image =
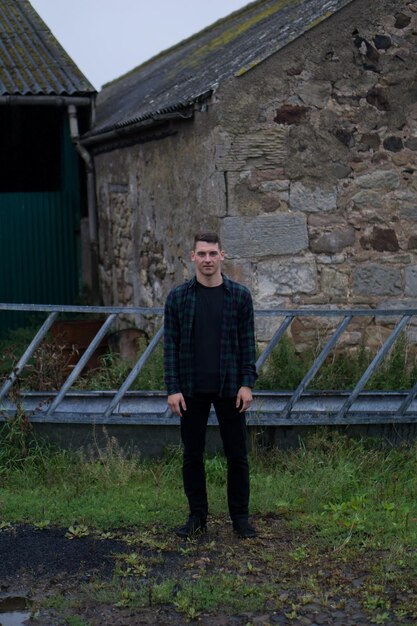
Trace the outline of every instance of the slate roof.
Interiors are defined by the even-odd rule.
[[[0,95],[49,95],[74,96],[96,93],[95,89],[77,67],[27,0],[0,0]]]
[[[93,134],[123,127],[183,108],[227,78],[233,75],[239,76],[270,56],[332,14],[349,4],[352,0],[257,0],[153,58],[116,80],[104,86],[98,98],[97,119]]]

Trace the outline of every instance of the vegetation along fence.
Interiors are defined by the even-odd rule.
[[[311,425],[413,423],[417,421],[417,379],[416,352],[417,310],[309,309],[294,310],[255,310],[259,354],[257,365],[260,378],[252,407],[248,413],[248,425]],[[14,415],[22,409],[32,422],[49,423],[81,423],[145,425],[178,425],[178,420],[166,406],[166,393],[161,389],[137,389],[137,383],[143,370],[161,347],[163,308],[103,307],[0,304],[0,312],[21,311],[41,320],[28,338],[20,358],[10,362],[8,372],[4,371],[0,392],[0,421]],[[132,365],[119,369],[118,388],[107,389],[99,384],[92,389],[84,382],[89,363],[106,336],[125,320],[148,320],[151,327],[159,328],[137,355]],[[25,377],[25,371],[42,367],[33,363],[35,356],[51,335],[57,317],[101,317],[98,331],[83,351],[73,351],[77,358],[69,365],[51,361],[53,370],[63,376],[54,389],[45,383],[45,388],[30,388],[30,378]],[[390,389],[387,362],[399,381],[397,388]],[[286,387],[289,370],[298,370],[293,382]],[[323,370],[334,373],[337,368],[339,377],[323,377]],[[380,372],[386,384],[381,386]],[[216,421],[213,414],[209,422]],[[44,358],[53,359],[50,353]]]

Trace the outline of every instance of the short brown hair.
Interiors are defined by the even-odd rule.
[[[221,250],[221,243],[219,235],[215,232],[211,231],[204,231],[196,234],[194,238],[194,249],[195,249],[197,242],[202,241],[209,243],[218,244],[218,245]]]

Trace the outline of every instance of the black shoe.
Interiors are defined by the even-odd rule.
[[[206,530],[206,520],[198,517],[194,515],[190,515],[185,525],[175,530],[177,536],[185,538],[192,538]]]
[[[233,530],[239,537],[244,538],[255,538],[257,534],[255,528],[251,525],[247,519],[241,519],[233,521]]]

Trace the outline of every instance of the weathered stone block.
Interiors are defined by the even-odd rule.
[[[375,47],[379,49],[388,50],[391,46],[391,39],[388,35],[382,34],[377,34],[374,38]]]
[[[329,165],[329,170],[330,172],[335,178],[340,179],[346,178],[350,175],[352,170],[351,167],[343,163],[338,162],[334,162]]]
[[[261,213],[272,213],[276,211],[288,211],[288,194],[282,193],[284,194],[263,194],[261,201]]]
[[[396,136],[390,136],[385,139],[383,143],[384,148],[389,151],[394,152],[398,152],[402,150],[404,146],[401,138]]]
[[[371,189],[378,188],[386,190],[392,190],[397,189],[400,183],[400,177],[397,171],[393,170],[378,170],[371,173],[356,178],[355,182],[360,188],[367,189]]]
[[[338,318],[323,317],[318,315],[313,317],[301,317],[295,318],[291,325],[290,333],[294,343],[296,351],[301,353],[313,349],[318,355],[318,352],[332,335],[339,322]],[[317,311],[320,312],[321,306],[316,306]],[[323,308],[329,308],[328,302]]]
[[[344,214],[338,211],[334,213],[326,213],[322,214],[318,213],[312,213],[308,215],[308,226],[314,228],[323,229],[332,225],[344,226],[346,223],[346,218]]]
[[[310,244],[310,248],[313,252],[318,253],[334,254],[341,251],[345,248],[354,244],[355,240],[355,229],[352,227],[347,227],[342,229],[338,229],[328,233],[325,233],[315,240],[311,240]]]
[[[277,192],[281,193],[285,192],[288,193],[290,185],[289,180],[272,180],[266,181],[260,183],[259,187],[260,191],[265,192]]]
[[[354,272],[353,281],[353,294],[374,296],[385,295],[395,295],[400,294],[402,290],[401,281],[401,273],[399,269],[374,263],[368,263],[359,266]]]
[[[350,78],[345,77],[337,80],[334,85],[335,93],[344,96],[358,96],[365,97],[369,90],[374,87],[377,81],[377,77],[371,72],[364,72],[359,75],[361,76],[349,77]]]
[[[327,104],[332,92],[332,84],[328,81],[315,81],[309,80],[308,82],[304,82],[296,86],[295,89],[296,94],[300,97],[304,104],[308,106],[313,106],[318,108],[322,108]]]
[[[405,272],[405,296],[417,297],[417,265],[406,267]]]
[[[343,299],[347,296],[349,280],[348,276],[331,268],[326,267],[322,269],[321,276],[321,291],[331,299],[329,300]]]
[[[338,342],[338,348],[342,349],[349,346],[353,346],[357,347],[361,346],[362,342],[362,333],[357,331],[350,332],[346,330],[341,337]]]
[[[232,260],[226,259],[223,264],[223,269],[225,274],[233,280],[240,283],[246,285],[252,292],[254,284],[254,272],[253,265],[251,261],[247,259],[241,260]]]
[[[382,111],[386,111],[390,109],[390,105],[387,94],[387,89],[376,87],[371,89],[368,93],[366,97],[366,101],[371,105]]]
[[[404,188],[396,191],[392,194],[392,198],[397,199],[401,201],[401,203],[406,202],[414,204],[417,200],[417,195],[415,191],[411,189]]]
[[[417,206],[413,207],[406,207],[401,211],[401,215],[406,219],[413,221],[417,221]]]
[[[395,231],[392,229],[375,227],[373,229],[372,234],[368,237],[362,237],[360,241],[363,248],[367,249],[371,248],[379,252],[388,251],[394,252],[399,250],[399,243]]]
[[[343,252],[338,254],[332,255],[327,255],[323,254],[317,255],[317,261],[319,264],[326,265],[339,265],[343,264],[346,260],[346,256]]]
[[[225,250],[230,257],[245,258],[253,258],[274,255],[295,254],[307,248],[308,244],[306,221],[305,215],[290,213],[281,213],[272,215],[263,215],[252,218],[244,217],[228,217],[222,220],[222,239]]]
[[[270,340],[282,322],[284,318],[276,316],[267,317],[255,316],[255,327],[256,341],[262,342],[266,342]],[[281,300],[274,303],[274,308],[283,309],[287,308],[287,304],[285,300]]]
[[[408,240],[407,247],[408,250],[413,250],[417,249],[417,235],[411,235]]]
[[[308,112],[308,108],[303,106],[286,103],[281,106],[276,112],[276,117],[275,115],[274,121],[279,124],[288,125],[299,124],[301,122]]]
[[[409,139],[408,139],[405,144],[408,149],[415,151],[417,151],[417,137],[413,137]]]
[[[259,169],[266,169],[275,168],[280,165],[284,165],[287,157],[287,138],[288,132],[286,128],[277,125],[276,127],[261,128],[249,133],[233,136],[224,134],[223,143],[217,147],[216,156],[216,168],[223,171],[232,171],[247,170],[252,163]]]
[[[379,302],[376,308],[384,310],[392,310],[417,309],[417,300],[413,298],[389,298],[380,302]],[[407,339],[415,343],[416,336],[417,318],[413,316],[408,323],[405,330]],[[389,327],[392,329],[400,319],[399,315],[385,316],[380,319],[379,325]]]
[[[307,212],[317,212],[334,210],[337,205],[337,192],[336,188],[327,189],[323,187],[311,187],[299,182],[294,182],[290,188],[290,209]]]
[[[411,168],[416,169],[417,167],[417,155],[413,152],[407,149],[403,149],[403,150],[397,153],[392,153],[392,160],[393,164],[399,167]]]
[[[260,193],[258,190],[259,185],[254,183],[251,172],[227,172],[227,179],[228,203],[228,216],[256,216],[264,212],[262,208],[262,202],[264,198],[264,194]],[[278,200],[275,205],[278,206],[279,202]]]
[[[402,12],[400,12],[395,15],[396,20],[394,26],[394,27],[398,29],[402,29],[406,27],[410,24],[411,20],[411,17]]]
[[[355,206],[359,208],[381,208],[382,204],[381,195],[375,191],[367,190],[362,190],[355,194],[352,199]]]
[[[271,260],[259,262],[257,268],[257,285],[255,291],[257,302],[261,302],[275,304],[280,297],[302,293],[311,294],[316,292],[317,288],[317,268],[314,260],[292,259],[273,259]]]
[[[341,143],[347,147],[353,147],[354,143],[355,143],[354,136],[354,132],[355,131],[344,128],[339,128],[334,131],[334,133],[336,137]]]
[[[399,310],[404,309],[417,309],[417,299],[407,299],[389,298],[380,301],[376,306],[377,309],[395,309]],[[413,318],[409,321],[411,325],[417,325],[417,318]],[[395,318],[390,316],[385,318],[395,322]]]
[[[378,150],[378,149],[380,145],[380,139],[377,133],[366,133],[361,136],[360,140],[364,147],[368,148],[366,149]]]

